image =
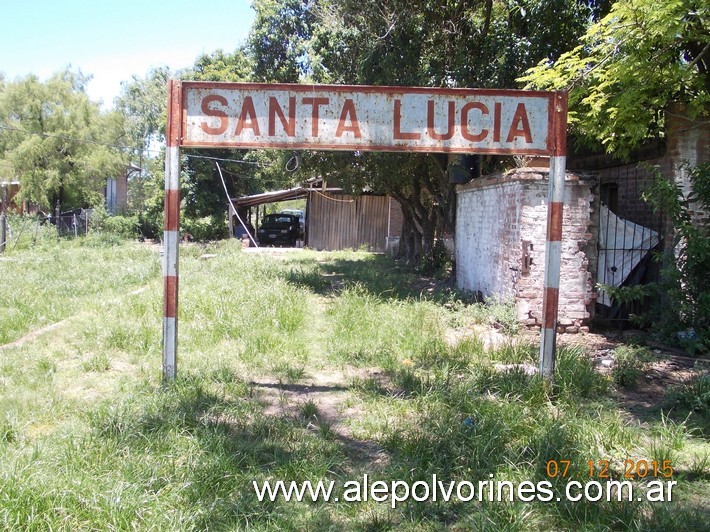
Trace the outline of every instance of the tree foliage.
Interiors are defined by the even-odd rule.
[[[590,4],[573,0],[487,0],[476,2],[421,0],[387,0],[380,2],[361,2],[354,0],[290,0],[286,2],[260,0],[255,3],[257,16],[249,46],[258,63],[255,73],[259,79],[270,81],[298,81],[336,84],[514,88],[519,75],[544,57],[555,58],[572,47],[585,28],[591,12]],[[435,237],[454,230],[455,190],[446,177],[447,157],[437,154],[321,154],[303,157],[307,168],[356,191],[361,184],[374,191],[392,194],[402,205],[405,221],[401,250],[408,259],[418,260],[432,254]]]
[[[316,2],[312,0],[256,0],[253,4],[256,14],[255,20],[252,26],[248,42],[253,62],[252,74],[255,81],[266,82],[296,83],[302,81],[307,74],[310,67],[308,62],[310,41],[316,24],[313,8]]]
[[[116,146],[123,142],[122,116],[117,113],[102,113],[98,104],[90,101],[85,91],[88,78],[77,72],[66,70],[55,75],[43,83],[33,75],[0,85],[0,170],[5,178],[17,179],[21,182],[20,199],[28,200],[45,208],[53,207],[58,200],[64,208],[94,205],[101,200],[101,192],[107,177],[114,177],[124,171],[127,160],[125,153]]]
[[[124,126],[126,130],[127,142],[133,150],[134,163],[139,164],[146,150],[150,149],[151,144],[164,142],[165,135],[167,100],[167,82],[174,74],[168,67],[156,67],[149,70],[144,78],[134,75],[130,81],[122,82],[120,95],[116,98],[115,103],[116,110],[125,118]]]
[[[608,152],[624,157],[646,139],[662,132],[662,112],[673,101],[687,102],[691,118],[708,113],[710,81],[710,4],[693,0],[618,0],[606,16],[591,26],[582,38],[580,44],[556,60],[546,58],[520,79],[531,88],[570,90],[570,118],[578,135],[588,141],[601,143]]]

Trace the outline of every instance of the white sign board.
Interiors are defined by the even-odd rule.
[[[552,150],[554,93],[507,90],[414,88],[374,86],[350,86],[182,82],[182,146],[262,148],[301,148],[327,150],[397,151],[542,155],[551,155]]]

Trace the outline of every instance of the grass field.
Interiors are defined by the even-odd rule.
[[[500,372],[500,364],[536,364],[536,347],[515,336],[510,307],[500,302],[484,307],[383,257],[362,252],[322,253],[307,251],[274,255],[245,253],[233,242],[181,248],[178,380],[166,386],[161,383],[162,277],[157,247],[90,237],[73,241],[43,240],[33,246],[8,250],[0,263],[0,528],[15,530],[441,530],[560,530],[564,529],[707,530],[710,519],[707,411],[655,409],[643,419],[632,416],[619,400],[613,379],[598,372],[582,348],[561,348],[553,387],[525,373],[520,365]],[[336,480],[340,497],[348,480],[430,481],[434,474],[443,481],[550,481],[556,491],[571,479],[590,481],[588,461],[608,461],[611,478],[622,479],[626,459],[672,462],[676,484],[671,502],[569,502],[409,501],[392,508],[390,502],[259,501],[251,482]],[[473,331],[494,321],[512,336],[492,350]],[[709,393],[705,380],[673,392],[676,402]],[[550,478],[550,460],[570,465],[567,478]],[[650,478],[632,480],[640,491]]]

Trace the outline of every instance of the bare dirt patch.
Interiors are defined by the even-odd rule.
[[[372,379],[385,385],[387,380],[379,368],[347,368],[343,371],[333,370],[320,370],[296,383],[288,383],[269,377],[263,377],[252,380],[250,384],[254,387],[256,398],[265,405],[263,414],[267,416],[282,416],[301,419],[313,430],[326,429],[344,443],[346,451],[355,462],[366,463],[371,467],[382,468],[389,462],[389,454],[375,442],[354,438],[348,420],[360,417],[364,414],[363,405],[350,390],[354,379]]]
[[[663,404],[670,388],[687,382],[710,371],[710,361],[706,358],[691,358],[684,351],[657,343],[650,339],[643,332],[631,330],[602,333],[558,334],[558,345],[580,346],[595,362],[600,372],[611,375],[615,366],[614,350],[631,342],[646,346],[651,359],[644,367],[643,374],[634,387],[617,387],[616,397],[621,408],[638,420],[643,421],[658,410]]]

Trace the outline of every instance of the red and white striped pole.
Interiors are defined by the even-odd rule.
[[[553,377],[555,365],[556,343],[556,330],[558,318],[562,234],[566,165],[567,96],[566,92],[557,92],[554,98],[551,134],[553,138],[553,150],[550,159],[550,170],[548,195],[547,238],[545,258],[545,272],[543,302],[543,324],[541,335],[539,366],[540,375],[549,380]]]
[[[175,378],[177,369],[178,291],[179,214],[180,196],[179,192],[180,176],[180,155],[179,151],[182,124],[181,109],[182,88],[180,81],[168,80],[168,100],[166,142],[165,179],[165,198],[164,208],[165,216],[163,244],[164,248],[163,266],[164,284],[163,347],[163,381],[171,381]]]

